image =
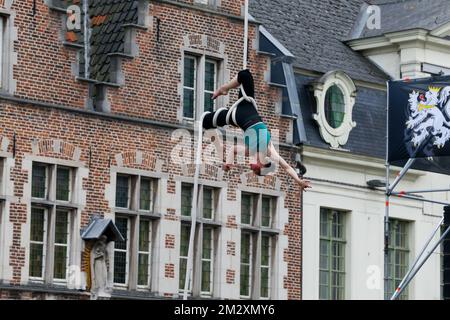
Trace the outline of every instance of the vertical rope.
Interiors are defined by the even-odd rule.
[[[244,17],[244,45],[243,64],[243,70],[247,69],[248,53],[248,30],[249,10],[249,0],[245,0]]]
[[[192,291],[193,265],[193,260],[194,246],[196,227],[197,209],[198,187],[199,174],[201,158],[201,153],[203,133],[203,122],[205,115],[210,112],[204,112],[198,125],[198,138],[197,142],[195,166],[194,185],[191,216],[191,226],[188,253],[188,257],[185,280],[183,296],[183,300],[187,300],[189,287]],[[244,16],[244,42],[243,65],[243,70],[247,69],[248,53],[248,34],[249,0],[245,0]],[[252,98],[248,97],[241,85],[241,90],[243,93],[243,97],[239,102],[243,100],[252,101],[256,106],[256,102]],[[229,110],[231,111],[235,109],[238,103]],[[231,112],[229,112],[230,116]]]
[[[193,264],[194,244],[196,228],[197,212],[198,185],[201,158],[201,153],[203,137],[203,125],[204,117],[210,112],[205,112],[202,116],[198,124],[198,133],[195,160],[194,188],[192,198],[191,223],[190,235],[188,251],[188,256],[184,288],[183,296],[183,300],[187,300],[188,292],[190,287],[192,291],[193,268]]]

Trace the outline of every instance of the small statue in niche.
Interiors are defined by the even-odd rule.
[[[90,264],[92,286],[91,287],[91,299],[96,300],[99,298],[110,298],[112,291],[112,282],[109,275],[111,274],[108,269],[112,267],[111,260],[111,256],[106,236],[102,235],[94,244],[91,251]]]

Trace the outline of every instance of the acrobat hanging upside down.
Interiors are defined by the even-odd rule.
[[[279,154],[276,150],[271,141],[271,136],[267,126],[263,121],[256,108],[254,82],[251,72],[247,69],[241,71],[228,83],[222,86],[214,92],[212,99],[215,99],[222,95],[227,95],[230,90],[241,86],[238,102],[232,108],[222,108],[212,113],[206,114],[203,119],[203,129],[211,129],[230,125],[241,128],[244,132],[244,145],[235,145],[232,152],[228,154],[224,168],[227,171],[231,169],[233,165],[232,163],[235,155],[245,152],[245,156],[251,156],[256,158],[256,163],[251,165],[251,170],[258,175],[262,175],[272,166],[272,162],[278,162],[281,166],[300,186],[304,190],[312,187],[310,181],[301,179],[296,172]]]

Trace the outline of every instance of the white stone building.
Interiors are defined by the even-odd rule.
[[[450,73],[450,3],[446,1],[378,1],[375,8],[362,0],[297,2],[279,0],[255,4],[254,14],[285,49],[291,51],[300,106],[292,112],[297,116],[297,137],[300,141],[304,163],[308,170],[306,176],[313,181],[313,189],[304,194],[302,222],[302,299],[382,299],[392,294],[394,283],[400,281],[442,216],[444,206],[403,199],[391,198],[391,235],[390,254],[394,259],[388,276],[390,288],[384,288],[384,230],[385,198],[384,191],[369,188],[367,182],[371,180],[385,180],[386,81]],[[407,299],[441,299],[440,252],[435,252],[401,298]],[[448,176],[412,170],[406,176],[396,190],[408,190],[450,188]],[[426,195],[432,199],[446,202],[450,199],[450,192]],[[391,181],[395,178],[400,168],[392,168]]]

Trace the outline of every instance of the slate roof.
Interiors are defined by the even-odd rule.
[[[364,155],[379,158],[385,158],[386,113],[386,92],[380,90],[358,87],[358,91],[356,101],[353,110],[353,120],[358,124],[351,132],[347,143],[342,148],[356,154]],[[317,122],[313,119],[313,115],[316,111],[316,104],[313,92],[309,90],[309,86],[316,78],[300,75],[296,75],[296,80],[300,101],[301,110],[306,134],[306,140],[304,144],[322,148],[329,149],[330,145],[321,138]]]
[[[381,29],[369,29],[366,24],[367,16],[362,13],[355,23],[355,34],[350,38],[364,38],[378,36],[390,32],[401,31],[416,28],[422,28],[428,30],[433,30],[446,23],[450,22],[450,0],[372,0],[367,2],[380,6],[381,12]],[[358,29],[358,25],[365,26],[360,32]]]
[[[81,236],[83,240],[97,240],[103,235],[107,236],[108,241],[124,241],[124,237],[117,228],[113,221],[110,219],[104,219],[96,218],[98,219],[93,219],[83,232]]]
[[[363,0],[269,0],[251,0],[250,5],[250,13],[278,40],[296,56],[294,65],[306,69],[323,73],[333,70],[343,70],[353,79],[363,80],[375,83],[384,84],[388,77],[385,73],[367,59],[347,46],[343,41],[347,40],[359,15]]]
[[[79,61],[79,77],[102,82],[114,83],[111,74],[118,70],[113,70],[113,64],[111,60],[111,54],[130,56],[125,52],[130,50],[131,43],[126,42],[127,27],[136,27],[139,23],[139,8],[140,0],[89,0],[89,43],[89,77],[85,71],[85,45],[83,0],[49,0],[50,7],[57,10],[62,13],[71,5],[78,5],[81,9],[81,30],[66,30],[65,40],[67,44],[80,48]]]
[[[90,46],[90,78],[102,82],[110,82],[111,60],[109,54],[114,53],[124,53],[125,28],[123,26],[127,24],[138,24],[138,1],[132,0],[90,0],[89,13],[92,27],[91,31]]]

